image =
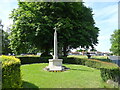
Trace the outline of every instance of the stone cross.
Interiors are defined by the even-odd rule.
[[[67,70],[66,67],[63,67],[62,64],[63,59],[58,59],[57,45],[57,30],[55,26],[54,30],[55,28],[54,37],[54,54],[53,59],[49,59],[49,64],[45,69],[45,70],[52,71],[60,71]]]
[[[54,54],[53,59],[58,59],[57,50],[57,28],[55,26],[54,30],[55,28],[54,37]]]

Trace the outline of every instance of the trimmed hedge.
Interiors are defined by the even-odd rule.
[[[80,58],[73,57],[69,57],[67,58],[61,58],[64,59],[63,62],[64,63],[75,64],[84,65],[90,67],[99,69],[102,68],[112,68],[117,67],[119,66],[113,63],[105,62],[93,59],[86,59],[82,58],[84,59]]]
[[[113,67],[111,68],[115,67],[119,67],[117,65],[113,63],[105,62],[93,59],[87,59],[83,58],[82,60],[82,58],[72,57],[61,57],[59,58],[63,59],[63,63],[71,64],[75,64],[84,65],[90,67],[99,69],[102,68],[110,68]],[[19,58],[21,60],[21,64],[25,64],[40,63],[48,63],[48,60],[52,58],[50,57],[16,57]]]
[[[22,82],[21,78],[20,65],[21,65],[20,60],[16,58],[13,56],[3,56],[1,57],[2,65],[2,88],[21,88]]]
[[[70,64],[71,60],[73,64],[78,64],[83,65],[94,68],[100,69],[101,73],[101,77],[103,80],[104,81],[110,80],[109,79],[119,83],[120,85],[120,67],[117,66],[119,65],[112,63],[106,62],[93,59],[85,59],[77,58],[75,57],[74,59],[74,57],[70,60],[68,60]]]
[[[43,57],[45,58],[41,57],[16,57],[20,59],[21,63],[22,64],[26,64],[39,63],[48,63],[48,59],[53,58],[51,57]]]
[[[118,65],[113,63],[102,61],[93,59],[89,59],[76,57],[61,57],[59,58],[63,59],[63,63],[66,64],[64,63],[70,64],[74,64],[83,65],[94,68],[100,69],[101,73],[101,76],[104,81],[108,81],[106,80],[110,79],[114,81],[118,81],[118,77],[120,77],[120,73],[117,72],[120,72],[120,69],[118,69]],[[37,63],[48,63],[48,60],[52,57],[43,57],[45,58],[39,57],[18,57],[21,61],[22,64],[26,64]]]
[[[104,81],[107,81],[109,79],[119,83],[120,85],[120,68],[119,67],[117,68],[118,67],[110,69],[106,68],[102,68],[100,69],[101,71],[101,76]]]

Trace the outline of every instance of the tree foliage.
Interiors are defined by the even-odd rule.
[[[112,35],[111,36],[111,40],[110,38],[111,41],[111,45],[112,43],[110,51],[112,51],[114,55],[116,55],[120,56],[120,29],[117,30],[116,29]]]
[[[8,38],[9,35],[8,32],[7,32],[3,30],[2,31],[2,54],[5,54],[12,53],[11,49],[9,47],[10,40]]]
[[[12,20],[13,18],[14,23],[12,26],[12,32],[10,37],[11,41],[10,43],[11,47],[12,50],[17,53],[26,52],[32,47],[35,47],[40,50],[44,52],[49,52],[53,47],[53,41],[54,27],[57,27],[58,31],[58,42],[59,48],[60,46],[63,51],[65,56],[67,52],[67,51],[72,48],[76,48],[80,46],[89,48],[90,45],[93,49],[93,46],[97,44],[98,31],[99,31],[97,27],[95,27],[95,23],[93,17],[92,10],[91,8],[87,8],[82,2],[57,2],[28,2],[19,2],[19,6],[18,8],[13,10],[11,16]]]

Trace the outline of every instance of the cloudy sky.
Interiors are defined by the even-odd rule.
[[[110,37],[114,30],[117,29],[118,29],[118,0],[103,0],[105,2],[102,2],[102,0],[88,0],[84,0],[86,6],[92,8],[94,16],[94,19],[96,23],[96,25],[100,30],[98,40],[99,40],[99,44],[96,47],[97,50],[100,51],[105,52],[109,52],[109,50],[111,46],[110,41]],[[1,0],[0,7],[0,19],[2,19],[2,23],[4,26],[4,30],[6,30],[6,27],[10,25],[11,22],[12,24],[12,20],[9,19],[9,15],[13,9],[18,7],[17,2],[17,0]]]
[[[110,37],[112,33],[113,35],[113,31],[116,29],[118,29],[118,4],[117,0],[116,2],[109,1],[108,3],[108,1],[104,2],[94,2],[94,0],[91,0],[92,2],[89,1],[88,3],[88,0],[84,0],[86,1],[85,5],[88,7],[91,7],[93,9],[94,19],[96,23],[96,25],[100,30],[98,39],[99,41],[99,43],[96,47],[96,48],[98,51],[109,52],[110,46],[111,48]]]

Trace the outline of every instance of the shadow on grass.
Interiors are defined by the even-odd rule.
[[[24,81],[23,80],[23,84],[22,87],[25,88],[32,88],[30,89],[34,88],[33,89],[35,88],[35,90],[39,90],[39,87],[34,84]]]

